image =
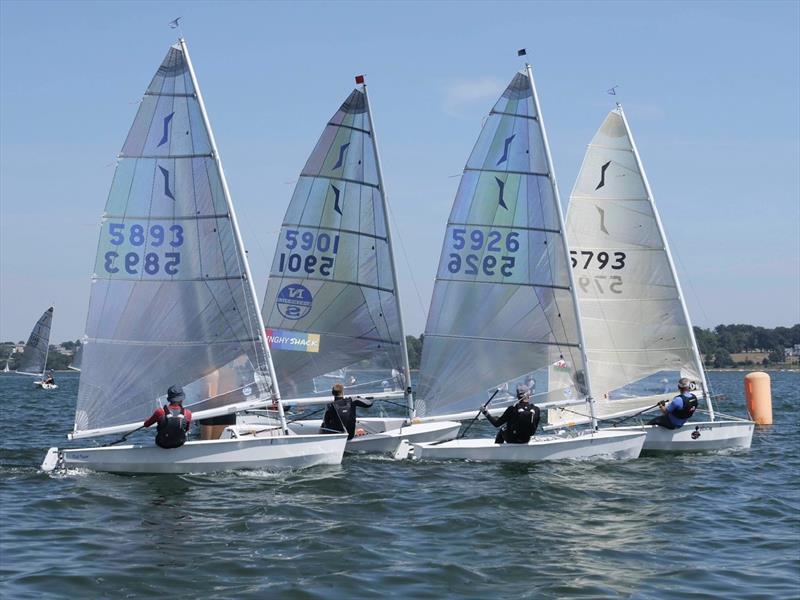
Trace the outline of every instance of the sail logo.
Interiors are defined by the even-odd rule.
[[[286,318],[292,320],[298,320],[306,316],[311,310],[313,301],[313,297],[310,291],[304,286],[300,284],[290,284],[281,289],[277,297],[276,305],[281,315]]]
[[[271,350],[283,350],[318,353],[320,346],[320,334],[314,334],[275,329],[267,329],[266,332],[268,344]]]

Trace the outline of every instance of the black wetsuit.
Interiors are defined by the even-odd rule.
[[[504,426],[498,433],[494,443],[517,443],[524,444],[528,443],[538,427],[540,416],[540,409],[531,402],[524,406],[520,402],[507,408],[499,418],[495,418],[487,413],[486,418],[494,427]]]
[[[327,406],[323,419],[320,433],[332,433],[347,432],[348,436],[348,440],[355,436],[356,422],[356,407],[361,407],[368,408],[372,406],[372,401],[367,401],[360,399],[348,398],[337,398]]]

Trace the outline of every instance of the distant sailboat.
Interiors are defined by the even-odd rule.
[[[166,404],[164,392],[173,384],[182,385],[186,396],[184,406],[192,410],[195,421],[264,405],[274,398],[280,409],[280,424],[265,437],[237,439],[233,430],[226,439],[188,442],[169,451],[152,445],[117,445],[75,449],[50,449],[41,468],[78,467],[115,472],[180,473],[252,468],[281,469],[340,463],[346,439],[344,435],[290,435],[286,427],[276,379],[234,210],[200,92],[184,40],[172,46],[148,87],[121,153],[104,213],[92,287],[72,440],[133,431],[157,408]]]
[[[46,367],[49,350],[50,333],[54,308],[50,307],[44,312],[35,325],[24,347],[21,358],[17,361],[16,372],[33,376],[40,378],[34,381],[34,385],[42,389],[49,390],[57,389],[57,384],[53,381],[52,374],[48,374]]]
[[[8,373],[11,372],[10,365],[9,367],[11,358],[15,352],[15,347],[12,347],[12,348],[6,361],[5,366],[3,370],[4,373]]]
[[[331,400],[331,385],[339,376],[347,394],[405,398],[408,418],[359,418],[356,427],[366,433],[347,442],[347,452],[394,452],[402,439],[421,442],[454,438],[461,424],[457,422],[410,424],[415,412],[410,385],[410,372],[392,248],[386,196],[366,83],[352,91],[329,121],[303,169],[284,218],[262,310],[277,373],[287,399],[300,398],[291,404],[319,403],[321,398],[304,398],[321,394],[325,403]],[[297,420],[289,426],[297,432],[319,431],[321,420]],[[243,421],[258,425],[258,420],[246,416]]]
[[[709,420],[701,422],[696,416],[681,429],[671,430],[656,426],[648,426],[644,450],[675,451],[708,450],[750,446],[754,423],[736,418],[717,421],[710,392],[688,313],[663,228],[648,181],[622,107],[618,105],[608,116],[590,143],[571,195],[567,221],[572,266],[575,274],[598,417],[608,419],[638,413],[676,395],[675,383],[682,376],[698,383],[696,395],[706,403]],[[589,421],[572,413],[553,408],[548,415],[549,425],[556,427]]]
[[[68,367],[69,369],[74,370],[80,372],[83,352],[83,345],[77,347],[73,355],[71,363]]]
[[[425,333],[419,384],[420,412],[426,418],[452,418],[453,414],[475,416],[475,410],[495,395],[509,404],[516,384],[531,382],[535,387],[534,402],[541,407],[587,402],[591,411],[590,383],[582,348],[581,333],[555,178],[531,69],[516,74],[485,120],[479,138],[467,162],[449,218]],[[493,439],[462,439],[435,444],[414,444],[415,459],[463,459],[524,462],[591,457],[635,458],[640,453],[644,435],[604,430],[571,437],[535,436],[528,444],[495,444]],[[556,378],[549,375],[554,364],[562,364],[563,377]]]

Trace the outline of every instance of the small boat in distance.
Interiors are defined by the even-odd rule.
[[[21,356],[17,362],[16,372],[27,375],[38,377],[33,383],[38,388],[46,390],[53,390],[58,388],[52,375],[52,371],[48,372],[46,366],[49,353],[49,343],[54,307],[50,306],[42,315],[36,323],[25,345]]]

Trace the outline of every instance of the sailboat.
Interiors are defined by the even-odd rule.
[[[581,329],[555,177],[531,68],[527,64],[525,70],[517,73],[490,112],[464,170],[448,222],[425,333],[418,394],[422,419],[451,418],[462,414],[475,415],[475,409],[497,395],[506,405],[512,402],[508,391],[527,381],[539,391],[532,399],[540,407],[588,403],[592,411],[590,379],[583,350]],[[493,439],[460,439],[439,443],[412,444],[415,459],[460,459],[531,462],[560,459],[637,458],[645,437],[640,433],[593,429],[576,436],[536,436],[527,444],[495,444]],[[554,364],[562,365],[563,377],[548,376]]]
[[[74,352],[71,363],[68,367],[69,369],[80,372],[81,368],[82,359],[83,353],[83,345],[78,346]]]
[[[184,39],[180,39],[168,52],[147,89],[122,150],[103,216],[91,291],[74,425],[69,440],[125,433],[121,439],[97,448],[50,448],[41,469],[80,467],[100,471],[150,473],[190,473],[252,468],[267,469],[299,468],[319,464],[340,464],[346,439],[344,435],[291,435],[286,427],[279,391],[233,206],[206,111]],[[120,444],[158,407],[166,405],[165,390],[174,383],[182,386],[195,421],[265,404],[274,399],[279,409],[280,425],[267,436],[238,439],[234,431],[218,440],[189,441],[179,448],[165,450],[152,444]]]
[[[622,106],[618,105],[608,115],[589,145],[571,196],[567,219],[567,231],[571,249],[571,262],[575,272],[589,366],[591,370],[598,418],[609,419],[640,413],[662,400],[668,401],[677,394],[675,385],[681,376],[696,382],[698,399],[705,399],[707,419],[702,421],[699,413],[680,429],[672,430],[657,426],[646,426],[645,451],[699,451],[751,447],[754,422],[731,417],[718,418],[666,237],[648,180]],[[548,421],[554,428],[588,421],[562,409],[549,411]],[[635,427],[618,427],[629,431]]]
[[[25,344],[21,358],[17,362],[16,372],[19,373],[39,377],[33,382],[36,387],[47,390],[51,390],[59,388],[48,375],[46,367],[49,350],[50,333],[54,308],[52,306],[43,313],[34,326],[26,344]]]
[[[3,370],[4,373],[8,373],[11,372],[10,366],[10,361],[15,351],[15,347],[12,347],[12,348],[6,361],[5,366]]]
[[[388,215],[387,200],[367,88],[362,75],[356,77],[357,85],[333,115],[304,166],[285,215],[273,261],[262,311],[277,372],[287,399],[294,407],[331,401],[331,384],[339,380],[345,387],[345,395],[357,394],[380,399],[403,399],[406,417],[361,417],[355,427],[364,433],[347,442],[346,452],[394,452],[402,440],[431,441],[455,438],[460,427],[460,422],[412,423],[415,410]],[[296,432],[319,432],[321,419],[295,420],[288,426]],[[249,415],[239,419],[240,425],[257,429],[264,424],[263,417]]]

